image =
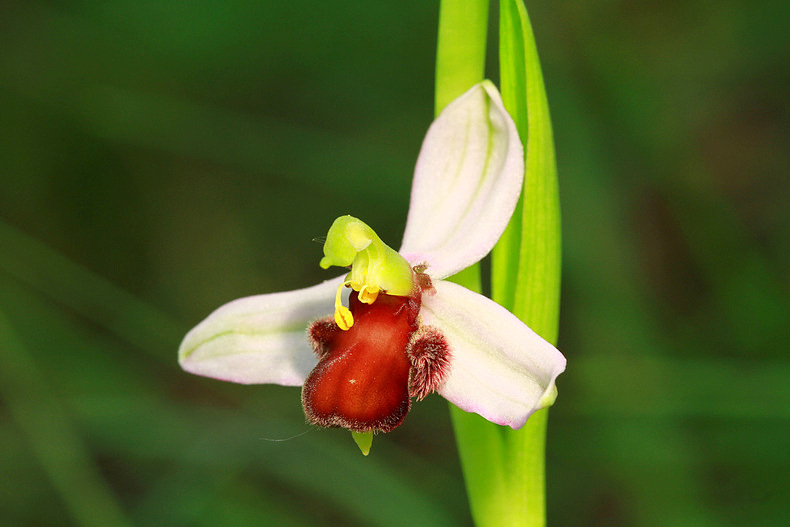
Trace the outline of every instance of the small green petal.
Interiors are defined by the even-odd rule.
[[[372,445],[373,436],[373,432],[371,431],[359,433],[352,431],[351,433],[353,438],[360,450],[364,456],[368,456]]]
[[[325,269],[331,266],[352,267],[346,281],[355,291],[360,292],[364,287],[374,299],[379,290],[395,296],[408,296],[413,290],[413,274],[410,264],[394,250],[382,242],[378,236],[367,224],[347,214],[336,219],[330,227],[324,247],[324,256],[320,262],[320,266]]]

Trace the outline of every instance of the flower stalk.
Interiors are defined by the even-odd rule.
[[[522,0],[500,0],[499,53],[502,91],[505,107],[514,119],[525,148],[526,162],[524,191],[510,224],[492,254],[492,298],[511,311],[550,342],[556,343],[559,312],[560,242],[559,204],[551,125],[539,61],[529,20]],[[474,521],[479,526],[493,525],[541,527],[545,525],[545,443],[548,411],[544,409],[535,413],[521,430],[508,430],[451,406],[451,413]],[[488,1],[462,2],[446,0],[441,3],[436,84],[437,111],[446,94],[463,88],[464,82],[476,83],[483,77],[486,39],[488,6]],[[481,283],[479,265],[453,277],[456,282],[478,291]]]

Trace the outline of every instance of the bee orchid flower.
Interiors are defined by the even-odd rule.
[[[488,298],[445,279],[488,255],[504,230],[516,206],[525,176],[522,143],[494,85],[485,80],[448,105],[428,130],[416,166],[403,244],[397,252],[385,244],[367,224],[351,216],[339,216],[328,231],[320,266],[350,268],[350,273],[305,289],[240,298],[219,308],[186,335],[178,352],[181,367],[191,373],[244,384],[270,383],[302,387],[302,401],[308,422],[322,426],[339,426],[351,430],[366,454],[374,432],[387,432],[402,424],[414,398],[421,399],[435,391],[465,411],[476,412],[491,422],[519,429],[534,411],[552,404],[556,396],[555,379],[565,368],[565,356],[512,314]]]

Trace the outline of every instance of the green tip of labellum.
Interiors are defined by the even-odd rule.
[[[558,391],[555,385],[552,385],[551,389],[540,399],[538,407],[539,409],[546,408],[553,405],[558,395]]]
[[[368,456],[372,445],[373,435],[373,431],[364,432],[360,433],[352,431],[351,433],[353,438],[360,450],[364,456]]]

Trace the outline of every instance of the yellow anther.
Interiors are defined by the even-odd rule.
[[[365,303],[370,304],[374,303],[379,293],[379,288],[366,285],[363,285],[359,291],[358,297],[361,302]]]
[[[343,282],[338,288],[336,295],[334,317],[335,321],[340,328],[340,329],[345,331],[351,328],[355,322],[352,314],[349,309],[342,305],[341,298],[342,290],[348,284]]]
[[[344,306],[340,305],[335,307],[334,317],[335,321],[340,328],[340,329],[345,331],[349,329],[353,326],[354,321],[353,316],[349,309]]]

